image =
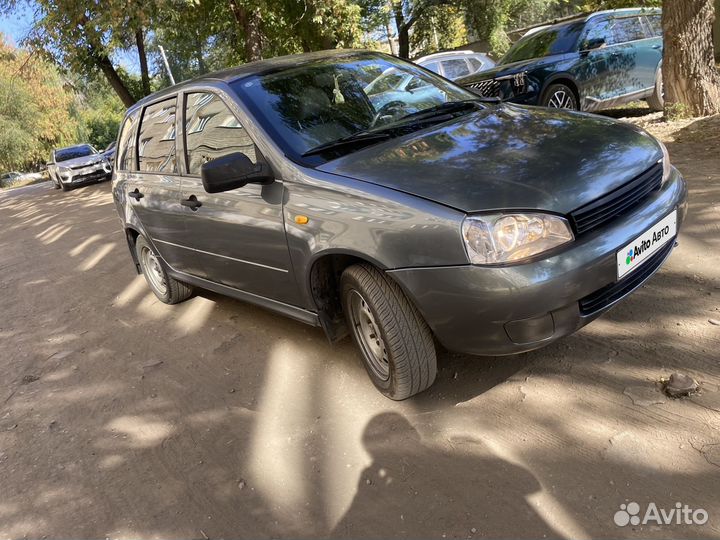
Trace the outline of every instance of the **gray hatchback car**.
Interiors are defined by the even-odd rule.
[[[250,302],[321,328],[332,342],[350,334],[358,347],[370,378],[381,392],[392,399],[404,399],[431,386],[436,374],[435,340],[450,350],[477,355],[504,355],[536,349],[581,328],[643,284],[669,256],[686,212],[686,186],[661,143],[637,127],[599,116],[479,101],[476,95],[420,67],[383,54],[360,51],[332,51],[259,61],[178,85],[146,98],[128,111],[118,139],[112,190],[136,267],[163,303],[182,302],[196,286]],[[368,83],[390,68],[412,76],[418,89],[379,105],[367,92]]]

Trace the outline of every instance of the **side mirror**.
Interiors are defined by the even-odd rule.
[[[603,37],[599,37],[584,41],[583,49],[587,51],[597,49],[602,47],[607,43]]]
[[[244,154],[240,152],[234,152],[204,163],[201,167],[201,177],[205,191],[209,193],[219,193],[242,187],[249,183],[269,184],[273,182],[274,178],[269,166],[262,162],[255,164]]]

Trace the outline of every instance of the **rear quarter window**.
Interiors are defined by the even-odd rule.
[[[139,111],[135,111],[126,118],[122,126],[119,139],[118,150],[116,160],[117,166],[117,170],[124,171],[132,171],[137,170],[135,159],[135,151],[137,130]]]

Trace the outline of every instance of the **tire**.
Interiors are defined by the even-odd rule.
[[[153,292],[159,300],[167,304],[177,304],[189,298],[193,293],[192,287],[174,279],[168,275],[158,255],[143,236],[138,236],[135,247],[138,261],[143,274],[148,284]]]
[[[62,191],[66,192],[70,190],[70,187],[67,186],[61,182],[60,183],[60,187],[62,190]]]
[[[544,91],[540,104],[545,107],[579,111],[579,105],[575,94],[571,88],[563,84],[552,84]]]
[[[650,109],[655,112],[659,112],[664,110],[664,93],[663,86],[662,71],[659,67],[656,74],[655,87],[653,93],[650,97],[646,100]]]
[[[397,283],[369,264],[359,264],[348,267],[343,273],[341,279],[341,289],[343,308],[354,341],[359,350],[368,375],[380,392],[390,399],[403,400],[425,390],[434,382],[437,371],[436,352],[431,331],[415,306],[411,303]]]

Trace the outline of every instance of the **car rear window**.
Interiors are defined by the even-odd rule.
[[[89,145],[84,145],[76,147],[62,149],[55,152],[55,161],[60,162],[87,156],[88,156],[93,154],[97,152]]]
[[[140,125],[138,157],[139,161],[138,165],[139,171],[173,173],[177,172],[176,161],[176,97],[148,105],[144,110]]]
[[[123,171],[132,171],[136,170],[135,159],[135,145],[137,130],[137,122],[139,115],[139,111],[136,111],[127,117],[122,127],[119,142],[119,152],[116,158],[117,169]]]

